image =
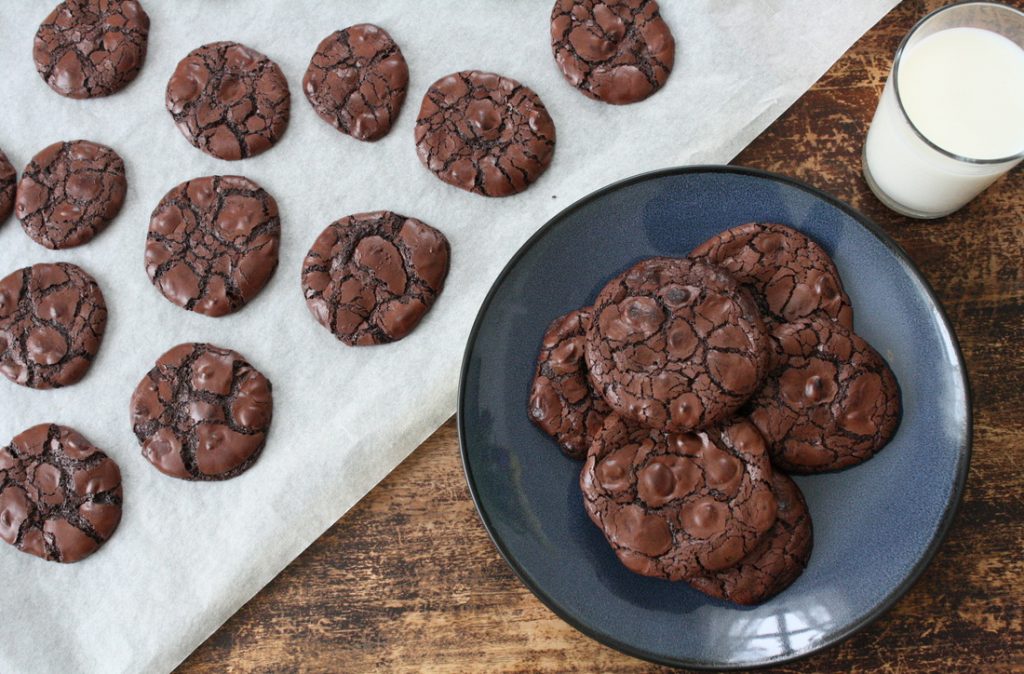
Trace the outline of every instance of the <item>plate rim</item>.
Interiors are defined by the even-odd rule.
[[[825,650],[847,639],[882,616],[911,589],[932,561],[946,539],[962,501],[972,452],[973,434],[973,403],[967,368],[958,339],[945,310],[930,284],[900,245],[877,224],[845,202],[801,180],[757,168],[716,164],[701,164],[666,168],[637,174],[611,183],[582,197],[557,213],[531,235],[510,258],[493,282],[480,306],[468,337],[460,369],[456,420],[461,460],[466,481],[478,515],[492,543],[523,585],[553,613],[585,636],[628,655],[661,665],[702,670],[738,670],[786,664]],[[635,184],[670,176],[687,175],[697,173],[725,173],[765,179],[805,191],[839,209],[856,221],[877,238],[895,257],[899,265],[921,284],[953,348],[964,394],[965,424],[961,438],[952,498],[947,502],[940,522],[929,544],[908,575],[865,616],[826,638],[819,644],[791,654],[738,663],[718,663],[702,660],[679,659],[648,651],[626,643],[590,627],[555,601],[535,583],[510,553],[494,528],[482,504],[469,460],[465,434],[463,409],[465,405],[469,362],[484,317],[499,287],[525,254],[568,215],[607,194]]]

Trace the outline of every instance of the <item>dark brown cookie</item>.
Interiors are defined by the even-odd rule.
[[[785,474],[775,470],[771,482],[771,488],[777,503],[777,515],[775,523],[756,548],[736,566],[689,580],[691,586],[711,596],[743,605],[759,604],[776,595],[791,585],[807,566],[813,544],[812,524],[807,506],[799,487]]]
[[[615,412],[626,418],[654,428],[687,431],[707,427],[735,412],[759,387],[767,371],[770,352],[767,334],[752,298],[732,277],[714,266],[677,258],[653,258],[640,262],[608,283],[594,302],[592,326],[586,339],[586,358],[592,381]]]
[[[557,440],[563,452],[572,459],[583,459],[596,434],[611,410],[598,392],[590,385],[584,355],[585,336],[591,322],[591,309],[587,307],[556,318],[549,326],[543,338],[529,400],[529,413],[532,422]]]
[[[622,563],[631,570],[642,575],[681,580],[731,567],[754,550],[776,519],[776,503],[770,487],[772,472],[764,440],[753,425],[745,420],[695,433],[667,433],[634,425],[613,414],[608,417],[589,451],[579,479],[586,510],[592,521],[602,530]]]
[[[255,156],[269,149],[285,133],[290,117],[290,94],[285,77],[277,64],[261,53],[235,42],[218,42],[205,45],[194,50],[178,64],[168,83],[166,91],[166,105],[181,132],[194,146],[211,155],[225,160],[234,160]]]
[[[315,318],[345,344],[352,346],[383,344],[399,340],[411,332],[431,307],[442,290],[449,268],[450,249],[447,239],[440,231],[416,219],[386,211],[378,211],[347,216],[329,225],[316,240],[303,263],[302,286],[307,305]]]
[[[143,456],[162,472],[170,476],[188,480],[203,481],[223,480],[236,477],[254,464],[263,448],[272,417],[272,390],[270,381],[236,352],[208,344],[186,343],[174,347],[159,358],[155,366],[141,381],[130,400],[133,430],[141,445]]]
[[[84,140],[53,143],[36,154],[23,172],[17,188],[15,211],[26,233],[37,243],[51,249],[66,249],[86,243],[103,230],[120,211],[125,199],[127,185],[124,161],[109,147]]]
[[[710,239],[693,251],[689,256],[724,268],[751,290],[769,326],[821,315],[838,321],[845,327],[853,329],[853,311],[849,298],[844,291],[839,273],[830,257],[818,244],[802,233],[788,226],[774,223],[751,222],[729,229]]]
[[[84,377],[99,349],[106,326],[107,312],[103,296],[94,279],[79,267],[66,263],[39,264],[21,269],[0,280],[0,371],[13,382],[35,389],[58,388],[76,383]]]
[[[280,222],[276,201],[254,181],[238,176],[210,176],[190,180],[175,187],[160,201],[151,218],[145,254],[146,270],[152,282],[168,300],[186,309],[210,316],[221,316],[239,310],[264,287],[276,269],[280,236]]]
[[[772,335],[776,348],[775,363],[762,389],[749,403],[749,416],[769,442],[773,463],[787,471],[797,473],[817,473],[849,467],[868,459],[886,444],[898,427],[901,415],[900,391],[896,379],[884,359],[863,339],[831,320],[821,318],[778,326]]]
[[[17,177],[16,171],[2,150],[0,150],[0,225],[12,213],[15,198]]]
[[[557,0],[551,14],[551,42],[556,61],[569,82],[590,98],[614,104],[628,104],[646,99],[664,85],[674,65],[675,43],[671,31],[660,15],[658,3],[654,0]]]
[[[107,96],[122,89],[135,79],[145,60],[150,20],[138,0],[67,0],[57,5],[41,24],[35,38],[33,55],[37,71],[52,89],[63,96],[78,99]]]
[[[523,191],[547,169],[553,156],[556,136],[554,123],[537,94],[517,81],[494,74],[478,71],[463,71],[441,78],[432,85],[425,96],[417,120],[415,135],[418,155],[425,166],[444,182],[474,193],[495,197],[512,195]]]
[[[73,563],[91,555],[112,536],[121,519],[123,493],[119,468],[115,462],[73,429],[55,424],[40,424],[14,437],[9,446],[0,448],[0,538],[22,551],[50,561]]]
[[[385,136],[390,130],[405,99],[409,76],[408,67],[400,49],[385,30],[372,24],[359,24],[333,33],[320,42],[303,79],[303,88],[307,98],[319,116],[343,133],[364,141],[375,141]]]

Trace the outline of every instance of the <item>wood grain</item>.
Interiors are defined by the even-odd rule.
[[[859,40],[812,89],[743,152],[734,162],[796,177],[845,199],[880,224],[905,248],[942,300],[961,342],[972,382],[975,419],[973,456],[964,501],[945,545],[914,588],[885,616],[844,643],[776,671],[811,672],[1024,671],[1024,359],[1024,171],[1017,169],[960,212],[936,222],[912,221],[888,212],[869,192],[860,174],[863,139],[899,40],[923,14],[943,3],[930,0],[904,2]],[[490,672],[663,671],[591,641],[558,619],[524,588],[498,555],[478,519],[463,478],[453,420],[448,422],[359,504],[234,616],[180,667],[182,673],[301,671]]]

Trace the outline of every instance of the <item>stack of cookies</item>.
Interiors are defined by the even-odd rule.
[[[591,305],[556,319],[544,335],[530,397],[530,420],[556,439],[566,456],[584,461],[580,477],[584,508],[626,568],[643,575],[685,582],[712,596],[742,604],[761,603],[791,585],[808,563],[812,545],[811,517],[800,490],[787,473],[807,474],[845,469],[871,457],[893,437],[901,417],[898,382],[883,358],[853,330],[853,310],[834,263],[819,245],[793,228],[773,223],[747,223],[720,233],[683,258],[660,257],[643,260],[611,280]]]

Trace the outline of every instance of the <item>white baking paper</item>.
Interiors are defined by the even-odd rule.
[[[31,56],[33,35],[54,0],[7,0],[0,11],[0,145],[20,171],[36,151],[57,140],[86,138],[112,146],[126,161],[129,187],[124,210],[103,234],[83,247],[54,253],[30,241],[13,217],[0,227],[0,277],[32,263],[69,260],[95,275],[109,304],[109,323],[101,351],[84,381],[59,391],[33,391],[0,379],[0,444],[32,424],[54,421],[76,428],[121,464],[125,514],[116,535],[94,556],[74,566],[48,563],[0,543],[0,672],[169,671],[387,474],[455,410],[458,371],[469,329],[487,289],[510,256],[542,224],[573,201],[605,184],[644,171],[691,163],[727,162],[809,87],[896,0],[662,0],[662,11],[677,39],[676,66],[664,90],[643,103],[618,108],[587,99],[564,81],[553,60],[548,38],[552,0],[143,0],[152,20],[148,57],[139,78],[122,93],[102,99],[75,102],[53,93],[35,72]],[[183,341],[208,341],[240,351],[274,382],[274,419],[265,452],[249,472],[225,483],[191,483],[164,477],[142,458],[129,424],[129,397],[160,353]],[[444,294],[416,331],[399,343],[382,347],[346,348],[314,320],[305,307],[299,281],[301,261],[320,230],[344,214],[384,208],[419,218],[443,230],[451,241],[453,263]],[[208,174],[248,175],[268,190],[280,204],[283,234],[279,270],[261,294],[237,315],[214,319],[184,311],[160,296],[144,272],[143,252],[150,213],[164,193],[183,180]],[[412,133],[421,98],[430,83],[449,72],[473,68],[499,72],[531,86],[545,102],[557,126],[557,147],[551,168],[527,193],[491,200],[446,186],[417,160]],[[164,107],[164,89],[177,61],[198,45],[219,40],[238,40],[270,56],[282,66],[292,91],[292,121],[281,143],[262,155],[238,163],[203,155],[181,136]],[[332,31],[359,22],[375,22],[389,31],[404,51],[411,73],[408,99],[390,136],[374,144],[343,136],[315,115],[301,92],[301,78],[317,43]]]

